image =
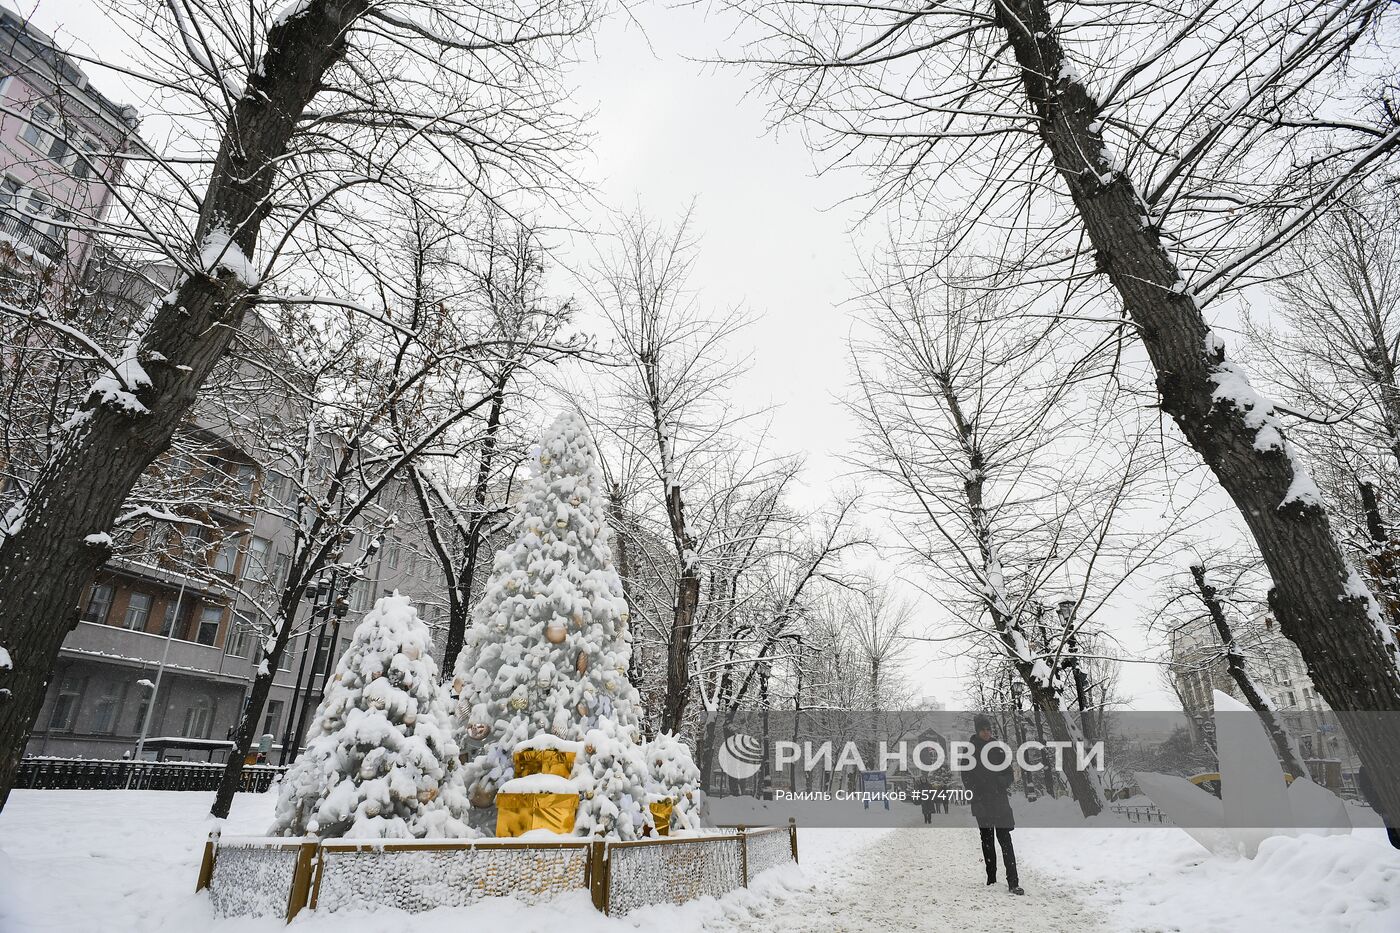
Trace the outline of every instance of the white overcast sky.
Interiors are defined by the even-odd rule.
[[[855,230],[863,179],[847,171],[818,176],[812,157],[795,130],[771,130],[763,97],[752,88],[752,76],[703,64],[723,49],[735,54],[732,24],[695,7],[670,9],[653,1],[603,23],[572,76],[581,109],[595,109],[593,156],[583,165],[604,204],[624,211],[638,205],[651,217],[672,222],[694,201],[693,231],[700,237],[700,251],[692,283],[704,304],[719,307],[744,306],[756,319],[735,351],[752,353],[752,371],[735,391],[743,408],[773,406],[769,442],[774,453],[801,453],[807,458],[803,501],[815,503],[843,480],[853,423],[837,402],[849,382],[845,343],[852,324],[846,305],[861,267],[855,239],[879,240],[878,230]],[[65,45],[117,62],[133,54],[123,37],[107,26],[103,3],[85,0],[3,0]],[[919,694],[936,697],[955,709],[964,700],[958,665],[916,645],[906,670]],[[1138,708],[1173,708],[1176,701],[1160,685],[1153,665],[1129,664],[1124,671],[1123,690]],[[87,66],[95,85],[120,102],[140,103],[141,94],[116,75]],[[1143,647],[1137,632],[1136,607],[1127,606],[1114,627],[1130,649]],[[941,610],[930,604],[920,608],[932,620]],[[868,517],[878,531],[879,515]]]

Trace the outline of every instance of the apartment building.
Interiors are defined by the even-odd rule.
[[[1280,712],[1287,728],[1297,741],[1304,761],[1336,762],[1333,768],[1344,784],[1351,781],[1360,764],[1332,712],[1318,693],[1307,672],[1306,665],[1295,645],[1274,631],[1269,619],[1264,622],[1264,630],[1275,635],[1247,653],[1246,664],[1251,676]],[[1176,689],[1198,742],[1208,740],[1214,708],[1212,693],[1216,689],[1245,702],[1228,668],[1216,631],[1207,618],[1173,632],[1171,644],[1171,667]]]
[[[106,215],[112,195],[109,185],[121,178],[121,156],[134,140],[138,122],[135,109],[115,103],[95,88],[76,61],[56,48],[51,38],[29,25],[22,15],[0,4],[0,274],[22,282],[60,285],[80,280],[93,246],[89,223]]]

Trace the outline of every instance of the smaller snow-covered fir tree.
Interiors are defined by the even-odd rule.
[[[437,668],[431,656],[432,636],[406,597],[396,595],[380,599],[358,626],[311,725],[306,748],[284,777],[270,835],[390,838],[434,838],[472,835],[461,819],[468,806],[459,776],[458,749],[451,736],[450,701],[438,681]]]
[[[701,828],[701,813],[705,798],[700,786],[701,776],[688,747],[672,733],[661,733],[644,747],[643,753],[649,770],[649,787],[652,799],[667,798],[673,801],[672,824],[678,830],[697,830]]]
[[[581,795],[575,823],[575,835],[608,837],[629,840],[643,837],[651,833],[652,819],[648,805],[650,777],[636,726],[620,724],[607,717],[599,717],[593,727],[585,733],[583,754],[575,763],[572,778]]]

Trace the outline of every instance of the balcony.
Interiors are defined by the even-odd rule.
[[[12,212],[0,213],[0,239],[7,239],[18,247],[26,247],[42,256],[51,263],[57,263],[62,259],[66,251],[64,245],[57,239],[40,231],[25,218]]]

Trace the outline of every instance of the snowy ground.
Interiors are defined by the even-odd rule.
[[[532,908],[508,899],[411,916],[397,913],[298,917],[292,931],[351,933],[456,933],[468,929],[506,929],[514,933],[567,929],[572,933],[747,931],[862,933],[887,930],[971,933],[1029,928],[1040,931],[1186,931],[1190,933],[1400,930],[1400,853],[1388,846],[1379,830],[1362,830],[1349,837],[1273,839],[1253,861],[1210,858],[1176,829],[1024,830],[1015,833],[1025,898],[983,885],[976,831],[964,829],[800,829],[801,866],[766,873],[748,890],[679,907],[655,907],[619,919],[599,916],[583,892]],[[272,933],[285,927],[276,920],[214,920],[206,897],[193,892],[210,795],[196,793],[16,791],[0,818],[0,933],[188,933]],[[227,832],[258,834],[271,822],[271,796],[239,796]]]

